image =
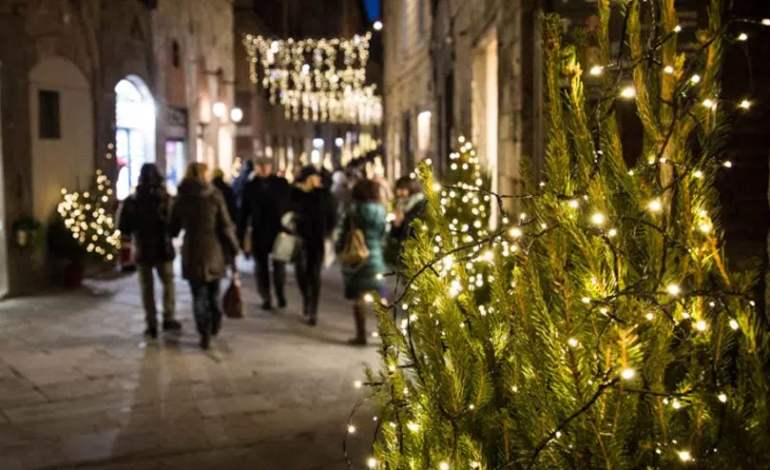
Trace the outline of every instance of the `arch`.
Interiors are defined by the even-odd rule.
[[[94,170],[94,135],[93,102],[90,84],[85,75],[73,62],[61,57],[54,56],[41,60],[29,72],[29,96],[33,202],[33,214],[41,220],[47,220],[54,212],[59,200],[62,187],[70,190],[83,189],[88,185]]]
[[[115,87],[115,101],[116,133],[115,137],[116,149],[116,158],[118,165],[118,176],[116,184],[116,195],[119,200],[125,199],[130,193],[131,189],[137,185],[139,173],[142,165],[146,163],[155,163],[156,106],[151,92],[143,80],[135,75],[130,75],[118,81]]]

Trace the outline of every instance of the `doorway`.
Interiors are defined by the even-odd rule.
[[[119,81],[115,88],[116,100],[116,132],[115,139],[118,168],[118,177],[116,185],[116,193],[118,200],[123,200],[130,194],[132,189],[138,184],[138,179],[141,168],[145,163],[155,163],[155,129],[156,121],[154,100],[149,90],[140,77],[130,76]]]

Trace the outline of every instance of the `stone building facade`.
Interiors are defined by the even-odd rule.
[[[176,179],[185,163],[197,158],[226,166],[231,159],[234,129],[227,116],[233,102],[233,23],[232,0],[123,0],[117,1],[3,0],[0,4],[0,143],[2,154],[2,229],[0,238],[0,294],[20,295],[38,290],[49,281],[50,267],[44,243],[24,248],[15,245],[11,231],[15,221],[29,215],[46,224],[54,213],[62,189],[86,190],[96,169],[101,169],[116,184],[117,196],[124,197],[135,183],[141,163],[154,162]],[[223,117],[214,119],[211,107],[221,101],[220,110]],[[170,142],[178,143],[173,162],[169,162]]]

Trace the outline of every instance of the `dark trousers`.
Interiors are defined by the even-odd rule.
[[[297,281],[302,294],[304,307],[303,314],[307,317],[313,319],[317,319],[321,284],[321,272],[323,264],[324,250],[323,245],[319,248],[305,245],[301,248],[296,264],[296,269]]]
[[[195,281],[190,281],[190,285],[193,297],[193,306],[196,325],[199,333],[203,336],[209,336],[214,331],[218,330],[222,320],[222,312],[220,304],[220,280],[210,281],[211,282]]]
[[[270,253],[258,251],[254,253],[255,259],[255,274],[258,291],[264,303],[272,303],[270,271]],[[272,265],[272,282],[275,292],[279,304],[285,304],[286,300],[285,295],[285,288],[286,268],[285,263],[273,260]]]

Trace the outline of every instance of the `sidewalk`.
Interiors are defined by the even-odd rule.
[[[364,392],[354,389],[353,382],[362,378],[364,363],[377,366],[377,348],[355,349],[343,344],[352,334],[350,307],[342,298],[339,272],[331,268],[325,275],[319,326],[312,330],[299,320],[300,296],[290,275],[288,310],[277,314],[260,312],[251,275],[243,276],[249,318],[227,321],[208,354],[198,350],[187,285],[177,279],[178,315],[185,327],[181,337],[166,336],[155,342],[143,340],[143,316],[136,277],[89,285],[95,290],[0,302],[0,470],[22,470],[91,468],[101,470],[341,470],[347,468],[341,451],[347,417]],[[356,420],[358,430],[351,442],[356,468],[362,468],[375,430],[370,415],[365,414]],[[252,268],[243,265],[244,274]]]

